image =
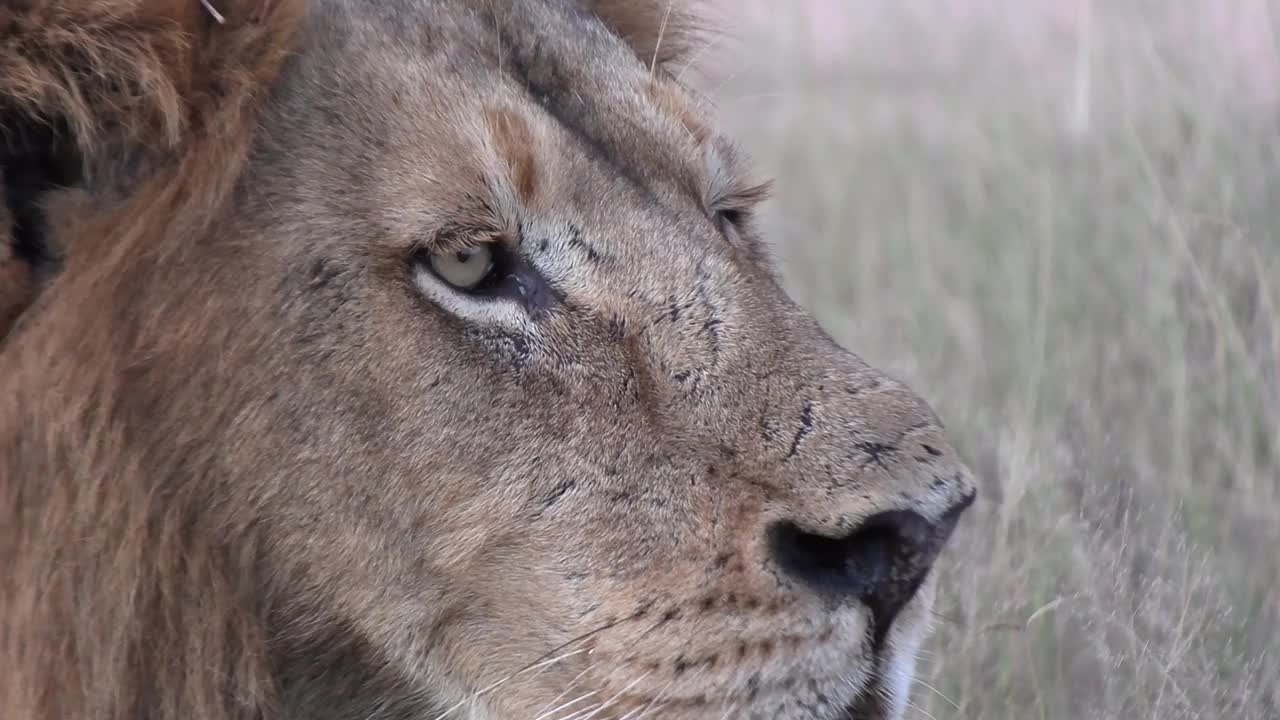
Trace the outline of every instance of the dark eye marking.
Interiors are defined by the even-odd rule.
[[[569,246],[579,251],[593,264],[600,264],[609,260],[607,256],[585,240],[580,229],[576,225],[572,223],[568,225],[568,242]]]

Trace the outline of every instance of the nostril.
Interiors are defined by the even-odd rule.
[[[808,532],[789,522],[776,523],[770,530],[770,547],[774,559],[785,573],[816,591],[830,596],[853,597],[867,601],[884,594],[888,586],[917,571],[922,575],[935,552],[930,549],[931,524],[914,511],[889,511],[869,517],[852,533],[840,539]]]
[[[784,572],[813,589],[828,595],[861,597],[890,577],[895,548],[900,544],[899,535],[885,517],[877,516],[853,533],[843,538],[833,538],[808,532],[789,522],[778,523],[770,529],[770,546],[774,559]]]
[[[785,574],[823,595],[835,599],[856,599],[866,604],[872,612],[875,643],[880,644],[897,614],[915,594],[951,533],[963,507],[945,514],[937,523],[931,522],[918,513],[908,510],[887,511],[869,517],[847,536],[835,538],[809,532],[790,522],[775,523],[768,529],[768,542],[773,559]]]

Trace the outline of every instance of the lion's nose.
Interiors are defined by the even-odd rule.
[[[972,502],[975,496],[969,493],[933,523],[913,510],[898,510],[882,512],[869,517],[847,536],[835,538],[808,532],[789,522],[777,522],[769,528],[769,546],[773,559],[788,576],[828,597],[856,599],[866,604],[872,612],[875,645],[880,645],[897,614],[913,597],[951,534],[961,514]]]

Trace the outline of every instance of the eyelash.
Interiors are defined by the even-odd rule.
[[[710,203],[710,207],[715,208],[712,212],[713,221],[722,234],[728,235],[729,228],[740,231],[751,219],[752,210],[770,195],[771,183],[763,182],[752,186],[736,186],[720,194]]]

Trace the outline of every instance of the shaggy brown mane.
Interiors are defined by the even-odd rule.
[[[5,568],[0,600],[5,615],[0,637],[0,706],[14,720],[77,718],[259,718],[271,705],[259,599],[246,595],[254,548],[244,529],[203,527],[190,487],[159,487],[165,477],[112,420],[121,398],[122,361],[132,333],[118,316],[67,312],[20,319],[6,339],[4,323],[33,298],[21,258],[1,254],[0,328],[0,567]],[[64,268],[44,291],[64,302],[123,296],[129,292],[128,267],[199,236],[234,185],[247,152],[258,100],[278,70],[302,7],[299,0],[218,2],[221,24],[196,0],[20,0],[0,10],[0,120],[7,135],[23,124],[56,128],[84,169],[87,187],[48,193],[49,238],[65,251]],[[129,192],[109,200],[94,195],[94,183],[110,181],[122,151],[144,159],[130,170]],[[2,217],[0,239],[7,250],[14,223]],[[56,398],[28,390],[39,376],[41,387],[59,387]]]

